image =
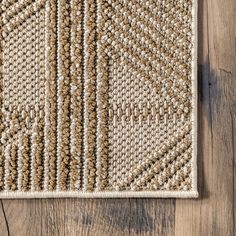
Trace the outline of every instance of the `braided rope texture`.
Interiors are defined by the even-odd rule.
[[[190,193],[196,191],[193,135],[194,99],[193,72],[194,68],[193,17],[194,0],[1,0],[0,71],[0,130],[1,134],[0,147],[0,197],[15,192],[24,194],[33,193],[80,193],[115,193],[132,193],[166,192]]]

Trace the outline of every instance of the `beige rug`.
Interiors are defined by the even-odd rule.
[[[0,198],[71,197],[197,197],[196,157],[197,113],[197,19],[197,0],[2,0],[1,6],[0,91],[1,120],[0,125],[1,134],[0,157]]]

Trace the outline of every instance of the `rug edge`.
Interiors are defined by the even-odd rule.
[[[190,191],[147,191],[133,192],[129,191],[125,192],[85,192],[69,191],[65,192],[61,191],[55,192],[4,192],[0,193],[0,199],[11,199],[15,198],[22,199],[45,198],[197,198],[198,196],[198,191],[194,190]]]
[[[192,23],[193,36],[192,41],[193,41],[192,56],[192,97],[192,105],[193,109],[192,114],[192,126],[193,130],[192,139],[192,143],[193,147],[192,152],[192,191],[196,191],[198,194],[197,185],[197,147],[198,147],[197,143],[198,135],[198,80],[197,82],[198,76],[197,68],[198,66],[198,0],[193,0],[192,15],[193,16]]]

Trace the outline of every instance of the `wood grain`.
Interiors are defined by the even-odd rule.
[[[19,236],[32,235],[38,236],[39,235],[67,235],[71,236],[80,235],[161,235],[163,236],[174,235],[175,213],[174,200],[168,199],[165,200],[147,199],[72,199],[39,199],[35,200],[4,200],[4,207],[6,212],[10,235],[15,235]],[[7,236],[7,230],[2,223],[0,228]],[[4,216],[0,216],[4,223]]]
[[[235,189],[234,188],[234,171],[235,165],[234,154],[235,140],[234,142],[235,126],[235,94],[236,82],[235,78],[236,72],[235,30],[236,4],[235,0],[227,0],[223,2],[219,0],[210,0],[208,1],[200,1],[199,12],[199,99],[199,134],[198,163],[199,168],[198,172],[199,180],[200,199],[196,201],[188,200],[176,200],[176,211],[175,215],[176,235],[212,235],[216,236],[229,235],[235,235],[234,227],[235,223],[234,214]]]
[[[0,231],[2,236],[3,236],[7,235],[9,230],[8,225],[7,219],[6,218],[5,211],[2,201],[0,203],[1,203],[0,206]]]
[[[198,169],[200,198],[196,200],[152,199],[57,199],[17,200],[2,200],[0,207],[0,235],[26,236],[51,235],[56,236],[67,235],[71,236],[78,235],[93,235],[100,236],[119,235],[187,236],[235,236],[235,209],[236,197],[235,168],[236,94],[235,90],[236,84],[236,0],[199,0],[199,82],[199,128]]]

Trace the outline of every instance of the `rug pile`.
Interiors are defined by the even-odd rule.
[[[75,197],[197,197],[196,154],[197,113],[196,96],[197,85],[196,70],[197,27],[196,23],[197,5],[195,0],[38,0],[2,0],[1,8],[0,61],[0,129],[1,133],[0,148],[0,198]]]

